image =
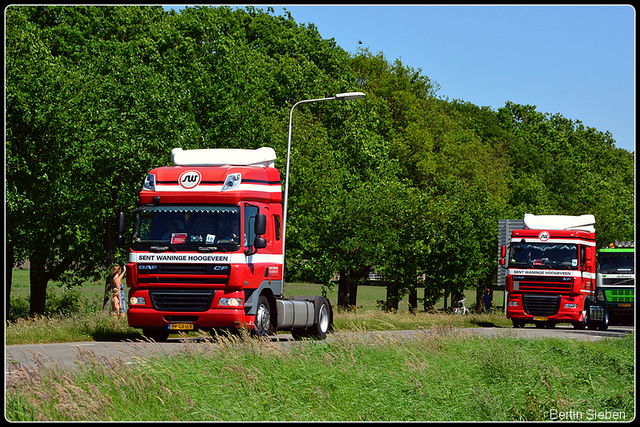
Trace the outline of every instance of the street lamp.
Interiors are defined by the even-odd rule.
[[[316,99],[303,100],[299,101],[293,105],[290,111],[288,134],[286,166],[285,177],[285,187],[283,209],[282,237],[283,243],[283,269],[282,274],[283,282],[284,284],[284,269],[285,263],[284,256],[285,252],[286,230],[287,219],[288,199],[289,173],[291,144],[293,111],[299,104],[323,101],[338,100],[354,100],[363,98],[367,95],[361,92],[349,92],[347,93],[340,93],[332,97]]]

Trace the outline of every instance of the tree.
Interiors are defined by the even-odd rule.
[[[282,137],[288,103],[302,93],[306,96],[319,93],[346,91],[347,80],[340,77],[348,67],[348,55],[331,42],[321,39],[314,27],[298,27],[291,18],[275,17],[252,8],[233,11],[229,8],[189,8],[182,13],[168,13],[159,7],[9,7],[7,11],[7,180],[8,266],[28,257],[31,261],[31,312],[43,313],[47,283],[52,279],[73,282],[98,275],[115,258],[113,220],[116,207],[133,202],[146,170],[168,163],[170,148],[236,147],[255,148],[287,139]],[[274,146],[284,158],[283,141]]]
[[[146,168],[167,160],[164,141],[175,139],[175,130],[181,126],[182,109],[179,100],[184,98],[156,70],[159,66],[152,37],[162,31],[165,14],[161,8],[133,7],[8,7],[7,15],[7,203],[8,241],[20,258],[29,257],[31,267],[31,313],[43,314],[47,284],[50,280],[77,281],[78,277],[66,273],[75,272],[82,277],[94,277],[113,260],[113,210],[133,197]],[[173,118],[169,126],[163,115],[149,113],[158,110]]]

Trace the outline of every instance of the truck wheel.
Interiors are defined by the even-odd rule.
[[[513,326],[515,328],[523,328],[526,322],[517,320],[512,320]]]
[[[314,318],[318,320],[316,321],[309,331],[309,335],[315,339],[324,340],[331,327],[332,322],[331,313],[331,307],[329,301],[324,297],[318,298],[317,304],[315,308],[316,312]]]
[[[600,329],[605,330],[607,330],[609,325],[609,314],[608,310],[605,305],[604,314],[603,318],[604,317],[603,321],[599,324]]]
[[[296,329],[292,330],[292,336],[296,341],[304,338],[310,338],[320,340],[324,340],[328,332],[330,332],[332,328],[332,310],[329,301],[324,297],[319,297],[315,303],[314,323],[309,329]]]
[[[257,310],[255,320],[255,327],[253,333],[258,336],[262,336],[272,334],[276,331],[271,321],[271,309],[269,301],[266,296],[262,295],[258,298]]]
[[[577,322],[573,322],[574,329],[581,330],[585,329],[587,322],[588,318],[587,320],[588,307],[586,307],[582,312],[582,321]]]
[[[143,335],[157,342],[165,342],[168,338],[169,334],[169,330],[157,329],[149,329],[143,328]]]

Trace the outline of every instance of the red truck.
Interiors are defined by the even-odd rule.
[[[506,282],[507,302],[507,318],[512,319],[514,327],[522,327],[527,323],[533,323],[538,327],[553,327],[558,323],[571,322],[576,329],[584,329],[588,321],[589,305],[595,302],[596,264],[595,219],[593,215],[570,216],[554,215],[545,215],[539,216],[524,214],[524,228],[513,230],[510,237],[510,242],[501,246],[500,265],[507,270]]]
[[[232,149],[203,149],[191,150],[173,149],[171,155],[173,166],[155,168],[147,174],[137,203],[131,212],[135,217],[127,267],[128,305],[127,317],[130,326],[142,329],[144,335],[157,341],[166,340],[170,333],[195,330],[213,331],[246,328],[256,335],[272,334],[279,330],[291,330],[294,338],[309,337],[324,339],[332,327],[332,308],[327,298],[319,296],[285,298],[283,274],[284,250],[282,195],[280,173],[275,167],[276,154],[272,148],[264,147],[256,150]],[[122,206],[118,214],[118,246],[124,247],[125,214]]]

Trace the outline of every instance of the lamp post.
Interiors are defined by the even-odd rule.
[[[318,102],[322,101],[360,99],[364,98],[366,95],[361,92],[350,92],[346,93],[339,93],[333,97],[303,100],[296,102],[292,107],[290,111],[288,133],[287,152],[285,176],[285,186],[283,208],[282,238],[283,242],[283,261],[282,272],[283,286],[284,284],[285,254],[286,230],[287,219],[288,199],[289,175],[291,145],[293,112],[296,107],[297,106],[304,103]]]

